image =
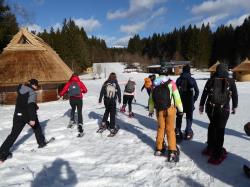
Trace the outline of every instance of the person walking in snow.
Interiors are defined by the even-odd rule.
[[[176,125],[176,130],[175,128],[176,136],[177,140],[182,140],[183,137],[181,129],[182,123],[183,114],[184,113],[186,113],[186,126],[184,138],[187,139],[191,139],[193,136],[192,124],[193,116],[194,104],[198,98],[199,94],[199,90],[196,82],[194,78],[191,77],[190,69],[190,65],[186,65],[183,67],[183,71],[179,78],[176,80],[176,84],[180,94],[183,106],[183,113],[179,112],[177,112]]]
[[[177,107],[179,112],[183,112],[183,108],[180,96],[177,88],[175,82],[168,77],[168,72],[164,69],[162,69],[159,77],[155,79],[154,83],[155,87],[150,96],[149,103],[149,116],[153,117],[154,107],[156,110],[156,114],[158,123],[158,127],[156,141],[156,147],[155,156],[159,156],[164,154],[164,138],[166,133],[167,137],[168,147],[168,162],[179,162],[179,151],[176,142],[175,129],[176,107]]]
[[[205,103],[206,105],[205,110],[208,116],[210,123],[208,129],[207,147],[202,151],[202,154],[211,156],[207,161],[212,164],[220,164],[226,157],[226,151],[223,147],[224,141],[224,137],[226,124],[230,114],[230,100],[232,97],[232,113],[234,114],[238,105],[238,97],[236,85],[233,79],[228,77],[228,65],[222,63],[217,66],[215,74],[207,81],[201,97],[199,110],[202,115],[204,108]]]
[[[68,128],[72,128],[76,123],[75,116],[75,111],[77,107],[78,121],[78,135],[76,136],[80,137],[84,135],[83,131],[84,131],[83,127],[83,123],[82,110],[83,104],[82,97],[83,99],[83,94],[87,93],[87,89],[83,82],[82,82],[77,74],[73,74],[70,79],[66,84],[60,93],[59,92],[60,97],[63,97],[67,92],[69,96],[69,101],[71,108],[70,122],[69,123]]]
[[[39,108],[37,105],[37,93],[34,91],[38,89],[38,80],[34,79],[30,79],[26,84],[20,84],[17,89],[17,97],[16,101],[14,114],[13,119],[13,124],[11,132],[4,142],[0,148],[0,161],[2,162],[7,159],[7,157],[13,155],[10,153],[10,149],[15,142],[25,125],[28,124],[33,130],[35,134],[36,139],[38,146],[38,148],[42,148],[46,145],[46,141],[44,136],[38,119],[37,112]]]
[[[156,79],[156,75],[154,73],[153,75],[149,75],[148,77],[144,79],[144,83],[141,89],[141,93],[142,92],[144,88],[145,88],[149,97],[150,97],[151,91],[153,90],[154,86],[153,84],[155,79]],[[149,103],[148,103],[146,108],[148,109],[149,107]]]
[[[122,112],[126,112],[126,107],[128,103],[129,113],[129,117],[133,117],[134,115],[134,113],[132,111],[132,102],[135,96],[136,91],[135,86],[136,84],[132,77],[130,77],[127,83],[126,83],[123,95],[123,104],[120,110]]]
[[[121,92],[120,87],[117,80],[116,74],[113,72],[112,72],[102,86],[100,93],[99,99],[99,103],[103,102],[102,101],[103,96],[104,97],[105,113],[104,113],[100,127],[100,129],[106,130],[104,129],[109,129],[111,134],[113,135],[117,133],[118,129],[117,130],[115,121],[116,109],[116,102],[118,98],[119,105],[121,102]],[[110,114],[110,122],[108,122],[108,118]]]
[[[154,73],[153,75],[149,75],[148,77],[144,79],[144,83],[141,89],[141,93],[145,87],[146,90],[149,97],[152,89],[152,87],[153,83],[156,78],[156,76]]]

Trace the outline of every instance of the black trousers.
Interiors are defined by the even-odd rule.
[[[78,120],[78,124],[83,124],[82,109],[83,103],[82,99],[70,99],[70,104],[72,109],[71,110],[71,116],[70,120],[75,122],[75,111],[77,107]]]
[[[116,101],[112,99],[113,100],[108,99],[104,99],[105,111],[102,121],[103,122],[107,122],[109,116],[110,114],[110,124],[109,122],[110,126],[108,126],[112,129],[116,128],[115,127],[115,123],[116,107]]]
[[[132,103],[134,96],[132,95],[123,95],[123,105],[125,105],[125,107],[128,103],[129,112],[132,112]]]
[[[27,122],[28,121],[23,118],[25,117],[14,115],[13,122],[13,124],[11,132],[4,142],[0,148],[0,156],[4,158],[7,156],[8,156],[10,149],[15,142],[19,135],[23,129]],[[32,127],[32,128],[35,134],[36,140],[38,145],[46,143],[45,142],[45,138],[42,132],[42,130],[39,122],[37,117],[36,116],[35,125],[36,126]]]
[[[226,124],[229,117],[229,111],[221,108],[219,107],[209,107],[207,111],[208,119],[209,117],[210,123],[208,129],[208,141],[207,141],[209,150],[210,149],[213,150],[213,155],[216,157],[220,157],[220,155],[221,155],[224,142],[224,137]]]
[[[188,132],[192,132],[192,127],[193,115],[193,111],[190,111],[186,112],[186,128],[185,130],[188,134]],[[177,113],[176,118],[176,128],[181,130],[182,125],[182,121],[183,115],[181,115]]]

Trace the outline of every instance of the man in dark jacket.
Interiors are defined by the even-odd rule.
[[[185,139],[191,139],[193,135],[193,132],[191,127],[192,125],[193,116],[194,104],[195,102],[198,98],[199,94],[199,90],[195,79],[191,77],[190,68],[189,64],[183,67],[183,71],[179,78],[177,79],[176,84],[180,94],[183,105],[183,113],[181,113],[177,111],[176,124],[176,138],[180,141],[183,137],[181,129],[182,124],[182,120],[183,114],[184,113],[186,113],[186,120]]]
[[[36,103],[37,97],[35,90],[37,90],[38,86],[38,81],[35,79],[30,79],[27,84],[23,84],[18,86],[16,103],[15,108],[13,120],[13,126],[11,132],[0,148],[0,161],[3,161],[7,159],[7,157],[11,155],[10,150],[10,149],[15,142],[25,125],[25,124],[29,124],[33,130],[38,144],[38,148],[43,148],[46,144],[46,142],[40,125],[39,122],[37,114],[38,107]]]
[[[103,117],[101,127],[99,128],[104,129],[109,128],[111,133],[111,134],[115,134],[117,131],[116,127],[115,129],[115,124],[116,106],[116,102],[117,98],[120,105],[121,101],[121,94],[120,87],[118,83],[117,78],[115,73],[110,73],[109,77],[104,83],[101,90],[99,98],[99,103],[103,102],[102,101],[103,96],[104,98],[105,112]],[[107,124],[108,117],[110,114],[110,122],[111,123]]]
[[[210,121],[208,129],[208,133],[207,146],[202,152],[202,154],[211,156],[208,161],[209,163],[214,164],[220,164],[226,157],[226,151],[223,147],[224,139],[225,128],[230,112],[230,100],[232,97],[232,114],[234,114],[238,105],[238,97],[236,85],[234,80],[228,76],[228,68],[226,64],[222,63],[217,66],[215,74],[207,81],[201,97],[199,110],[202,115],[205,103],[206,103],[206,112]],[[216,97],[220,96],[220,93],[214,94],[216,89],[214,85],[218,84],[218,81],[221,81],[221,88],[223,85],[223,93],[229,93],[225,99],[225,103],[221,105],[214,102]],[[223,100],[223,97],[218,98]]]

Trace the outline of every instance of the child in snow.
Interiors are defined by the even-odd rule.
[[[153,83],[156,78],[156,76],[154,73],[153,75],[149,75],[148,77],[144,79],[144,83],[141,89],[141,93],[145,87],[146,89],[148,96],[150,96],[150,94],[153,88]],[[149,102],[146,108],[148,109],[149,107]]]
[[[164,140],[165,133],[166,131],[168,146],[168,162],[178,162],[179,158],[178,159],[179,151],[176,144],[175,128],[176,108],[178,108],[179,112],[183,112],[182,102],[177,88],[175,82],[171,80],[167,75],[168,75],[167,71],[161,70],[159,77],[155,79],[154,83],[155,87],[150,96],[149,103],[149,116],[153,116],[155,106],[156,110],[156,114],[158,123],[158,127],[156,141],[156,147],[155,156],[159,156],[163,154],[164,150],[163,144]],[[164,100],[159,104],[164,105],[169,105],[166,107],[157,106],[158,104],[156,94],[160,97],[165,97],[166,101]],[[164,92],[159,90],[160,87],[164,87]],[[158,90],[160,93],[157,94]]]
[[[75,118],[75,111],[77,107],[78,121],[78,137],[81,137],[83,134],[83,121],[82,112],[83,100],[82,102],[83,94],[86,93],[87,93],[87,89],[83,82],[81,81],[77,74],[73,74],[70,79],[66,84],[60,93],[60,97],[63,97],[65,93],[68,93],[69,97],[69,101],[71,108],[71,114],[70,121],[68,127],[68,128],[72,128],[76,123]]]
[[[183,67],[183,71],[179,78],[177,79],[176,84],[180,94],[183,106],[184,113],[186,113],[186,120],[185,139],[191,139],[193,135],[193,131],[191,127],[192,125],[193,116],[194,104],[198,98],[199,94],[199,90],[196,82],[194,78],[191,77],[190,69],[189,65],[187,65]],[[182,140],[183,137],[181,129],[183,113],[181,113],[177,112],[176,125],[176,130],[175,128],[176,136],[177,140]]]
[[[116,74],[114,72],[110,73],[109,77],[104,83],[102,86],[99,98],[99,103],[103,102],[102,101],[103,96],[104,98],[105,111],[100,128],[101,129],[109,129],[111,134],[117,134],[115,133],[119,130],[116,127],[115,119],[116,111],[116,102],[117,98],[120,105],[121,101],[121,94],[120,87],[117,80]],[[110,114],[110,121],[108,125],[108,118]]]
[[[7,159],[8,156],[11,156],[10,149],[15,142],[25,125],[25,124],[29,124],[29,125],[33,130],[35,134],[36,139],[38,146],[38,148],[43,148],[46,144],[45,138],[42,132],[42,130],[38,119],[37,112],[39,108],[36,103],[37,99],[37,93],[34,91],[38,89],[38,80],[34,79],[30,79],[27,84],[20,84],[18,87],[17,92],[17,96],[14,114],[13,120],[13,124],[11,132],[0,148],[0,161],[2,162]]]
[[[123,95],[123,104],[120,110],[121,112],[125,112],[126,110],[126,106],[128,103],[129,113],[129,117],[133,117],[134,115],[132,111],[132,102],[135,96],[135,87],[136,83],[134,81],[132,77],[130,77],[126,85],[125,86],[125,87]]]
[[[224,136],[226,124],[229,117],[230,111],[230,107],[229,102],[232,97],[232,113],[234,114],[238,105],[238,97],[236,85],[233,79],[228,77],[228,65],[222,63],[217,66],[215,74],[207,81],[201,97],[199,110],[202,115],[205,103],[206,103],[206,112],[210,121],[208,129],[207,147],[202,151],[202,154],[211,156],[207,161],[212,164],[220,164],[226,156],[226,151],[223,147],[224,140]]]

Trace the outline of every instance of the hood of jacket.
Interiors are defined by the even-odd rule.
[[[80,82],[80,78],[78,76],[74,75],[72,75],[70,79],[70,82]]]

